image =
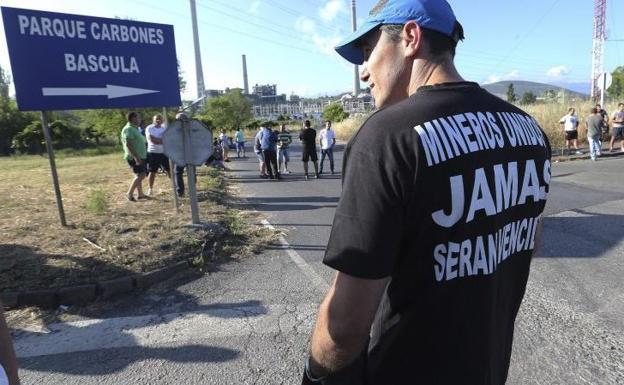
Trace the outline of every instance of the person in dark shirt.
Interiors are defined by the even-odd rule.
[[[316,130],[311,127],[311,123],[309,120],[305,120],[304,124],[304,128],[301,132],[299,137],[302,142],[303,147],[302,152],[302,157],[304,172],[304,177],[307,181],[309,179],[308,172],[308,161],[312,161],[314,166],[315,178],[319,179],[318,163],[318,159],[316,147]]]
[[[463,30],[446,0],[382,0],[374,7],[366,21],[335,50],[348,61],[361,66],[361,79],[369,84],[378,109],[363,124],[345,148],[343,163],[343,187],[323,262],[338,271],[319,309],[303,377],[302,384],[371,384],[502,385],[506,382],[511,354],[515,319],[524,295],[531,258],[539,241],[538,237],[550,182],[550,144],[535,118],[460,76],[454,65],[455,47],[463,37]]]

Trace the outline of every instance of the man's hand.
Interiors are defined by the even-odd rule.
[[[0,364],[4,369],[8,377],[9,385],[21,385],[18,376],[18,362],[13,348],[9,331],[4,318],[2,303],[0,301]]]

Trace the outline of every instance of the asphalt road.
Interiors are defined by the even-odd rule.
[[[21,358],[23,384],[297,384],[299,380],[308,337],[318,303],[333,274],[321,261],[340,193],[340,175],[327,175],[318,180],[303,180],[300,156],[295,145],[292,155],[291,174],[278,181],[259,179],[255,157],[228,163],[231,184],[245,199],[242,205],[262,212],[267,222],[285,233],[280,244],[255,257],[223,264],[217,272],[204,276],[194,273],[185,273],[146,292],[129,295],[111,303],[97,304],[75,312],[72,322],[50,325],[51,334],[20,330],[15,336],[16,347]],[[534,260],[526,295],[517,322],[509,384],[624,384],[624,202],[623,157],[592,161],[555,163],[541,251]],[[341,151],[336,152],[336,171],[340,171]]]

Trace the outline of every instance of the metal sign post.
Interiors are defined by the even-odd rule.
[[[196,225],[200,224],[198,208],[196,185],[196,180],[195,165],[192,163],[190,133],[190,125],[187,119],[182,119],[182,128],[184,145],[185,165],[186,163],[188,185],[192,219],[192,223]]]
[[[163,144],[165,153],[176,165],[184,165],[187,169],[187,174],[193,225],[200,225],[197,197],[196,182],[196,172],[195,167],[204,164],[212,153],[212,133],[200,122],[196,120],[190,120],[183,114],[178,115],[182,115],[168,126],[163,135]]]
[[[170,172],[170,179],[172,186],[172,191],[175,211],[178,215],[180,212],[179,205],[179,201],[176,189],[175,172],[175,165],[171,159],[168,159]],[[163,107],[162,112],[165,123],[165,129],[169,128],[169,120],[168,122],[167,112],[165,107]]]
[[[45,111],[41,111],[41,117],[42,129],[44,134],[46,145],[47,152],[50,165],[52,178],[56,199],[59,215],[60,221],[62,226],[67,226],[63,205],[56,167],[55,163],[55,159],[53,151],[51,133],[50,135],[46,113]]]

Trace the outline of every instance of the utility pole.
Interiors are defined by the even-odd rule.
[[[359,70],[358,65],[354,65],[354,84],[353,93],[354,97],[358,96],[360,92],[360,87]],[[356,13],[356,0],[352,0],[351,2],[352,14],[352,29],[354,32],[357,28]]]
[[[606,39],[606,18],[607,0],[594,0],[594,16],[593,39],[592,62],[591,89],[591,96],[595,103],[602,98],[605,90],[601,91],[598,83],[598,79],[604,71],[604,42]]]
[[[194,46],[195,56],[196,78],[197,86],[197,99],[202,99],[205,95],[205,87],[203,75],[198,32],[197,16],[196,11],[195,0],[190,0],[191,13],[193,33]]]

